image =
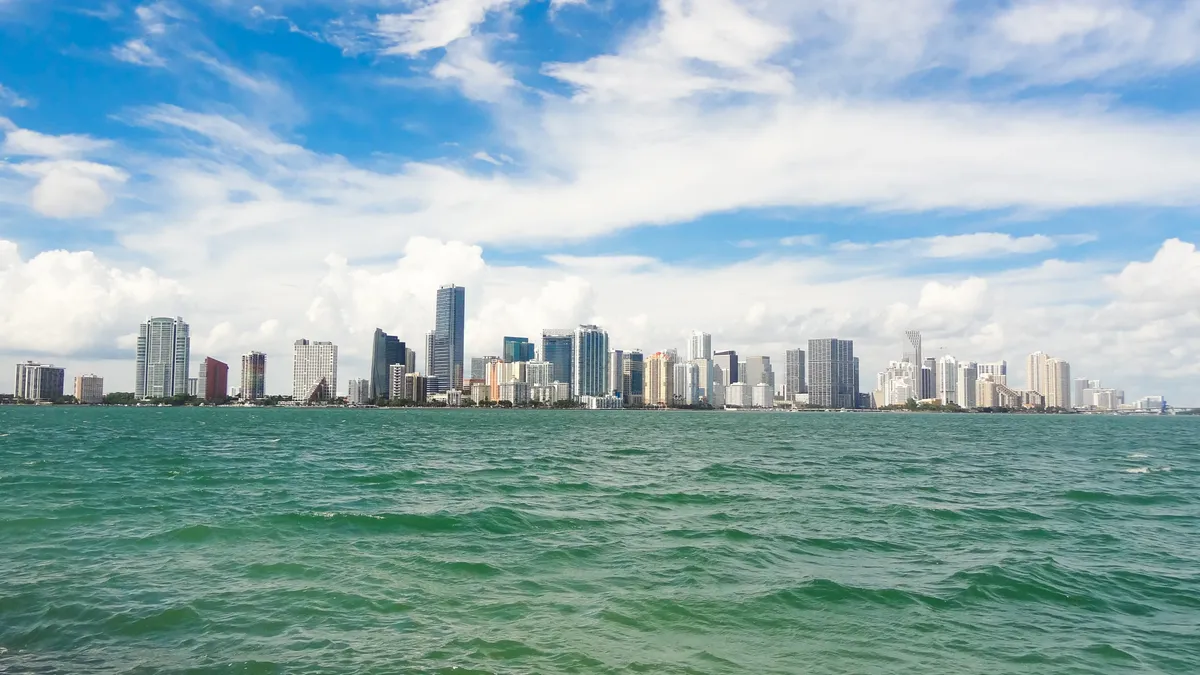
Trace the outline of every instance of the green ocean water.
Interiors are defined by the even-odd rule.
[[[0,673],[1200,673],[1200,419],[957,415],[663,413],[550,411],[151,409],[0,408]]]

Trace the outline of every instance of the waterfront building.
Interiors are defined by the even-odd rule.
[[[1027,359],[1027,391],[1035,391],[1044,395],[1047,393],[1047,385],[1046,381],[1048,356],[1045,352],[1038,351],[1029,355]]]
[[[479,382],[471,383],[470,390],[470,396],[476,404],[483,404],[491,401],[491,388],[488,384]]]
[[[574,331],[562,329],[547,329],[543,331],[541,356],[542,360],[553,364],[552,381],[565,383],[570,387],[573,382],[574,340]]]
[[[744,408],[749,407],[752,403],[752,386],[742,382],[735,382],[726,387],[725,392],[725,406],[732,408]]]
[[[530,402],[530,387],[528,383],[516,380],[513,380],[500,385],[498,401],[508,401],[515,406],[527,406]]]
[[[716,352],[713,358],[715,367],[720,369],[721,376],[720,383],[726,387],[735,382],[739,382],[739,366],[738,355],[734,350]]]
[[[242,399],[249,401],[265,399],[265,376],[266,354],[259,352],[254,351],[242,356],[241,382],[240,393]]]
[[[959,404],[958,391],[958,362],[953,356],[947,355],[939,359],[937,365],[937,385],[935,397],[944,405]]]
[[[200,390],[199,378],[188,378],[187,383],[187,395],[193,397],[198,397]]]
[[[622,408],[622,402],[620,397],[612,395],[605,395],[603,396],[585,396],[580,399],[581,405],[585,408],[591,410],[613,410]]]
[[[406,373],[405,378],[404,391],[402,399],[412,401],[418,403],[424,403],[427,399],[428,385],[427,378],[421,374],[417,373]]]
[[[978,407],[977,396],[978,364],[974,362],[963,362],[958,364],[956,390],[958,405],[964,408],[971,409]]]
[[[396,336],[385,333],[382,329],[376,328],[373,335],[368,397],[372,400],[389,397],[389,367],[398,364],[406,364],[407,345]]]
[[[1048,358],[1046,362],[1046,366],[1044,382],[1045,388],[1045,407],[1069,409],[1071,405],[1071,387],[1070,366],[1067,361],[1057,358]]]
[[[906,330],[901,362],[906,362],[914,365],[914,372],[918,374],[924,363],[923,354],[923,340],[921,332],[917,330]],[[919,377],[915,383],[918,390],[912,398],[919,400],[930,397],[931,393],[925,391]]]
[[[687,352],[687,361],[694,361],[702,359],[712,360],[713,356],[711,345],[711,334],[697,330],[692,332],[689,340]]]
[[[444,394],[445,402],[448,407],[461,407],[463,404],[463,391],[456,389],[451,389]]]
[[[301,339],[294,342],[293,365],[293,401],[298,404],[333,401],[337,396],[337,381],[338,347],[329,341],[311,341],[307,339]]]
[[[417,372],[417,358],[415,350],[406,347],[405,352],[405,364],[407,372]]]
[[[628,407],[642,407],[645,401],[644,397],[645,389],[645,364],[643,352],[636,350],[623,354],[622,367],[622,397]]]
[[[920,377],[917,365],[911,361],[890,361],[886,370],[879,373],[875,397],[877,406],[886,406],[905,405],[910,399],[919,401],[922,395]]]
[[[760,383],[755,385],[751,388],[752,408],[769,409],[774,407],[774,398],[773,391],[770,384],[765,383]]]
[[[808,340],[808,391],[810,403],[815,406],[827,408],[854,408],[857,404],[856,381],[852,341],[833,338]]]
[[[425,337],[425,362],[424,373],[427,377],[427,382],[436,390],[437,379],[435,373],[435,345],[437,341],[437,335],[435,331],[428,331]],[[412,373],[417,371],[408,371]]]
[[[789,400],[794,400],[795,395],[807,393],[806,366],[806,352],[802,349],[797,348],[786,351],[785,368],[785,381],[784,396]]]
[[[701,402],[702,392],[700,385],[700,371],[697,360],[673,364],[673,381],[674,385],[673,398],[673,405],[696,405]]]
[[[662,352],[655,352],[645,363],[645,381],[644,404],[651,407],[670,407],[674,394],[674,364],[669,354]]]
[[[388,398],[391,400],[403,400],[405,395],[406,377],[408,373],[407,366],[400,364],[391,364],[388,370]]]
[[[607,332],[594,325],[582,325],[574,330],[574,338],[572,347],[573,363],[571,383],[573,396],[578,399],[583,396],[592,396],[603,395],[608,385],[608,354],[609,348]]]
[[[493,362],[503,360],[497,356],[483,356],[481,357],[473,357],[471,360],[470,379],[481,380],[486,380],[489,365]]]
[[[153,317],[140,325],[136,345],[135,397],[139,399],[152,398],[167,398],[177,395],[186,395],[190,368],[190,347],[189,326],[181,318]]]
[[[37,402],[42,401],[54,401],[63,397],[65,385],[65,369],[48,364],[43,364],[30,361],[16,364],[14,394],[14,398]]]
[[[461,388],[463,379],[465,312],[465,288],[453,285],[446,285],[437,290],[435,325],[431,342],[432,351],[428,387],[433,393],[442,393],[451,388]]]
[[[995,381],[1003,383],[1007,383],[1007,362],[1003,360],[997,362],[983,363],[978,363],[978,376],[991,375],[995,376]]]
[[[503,337],[502,359],[510,363],[525,362],[533,360],[535,355],[535,346],[525,337],[514,337],[507,336]]]
[[[351,379],[348,383],[347,400],[350,405],[363,405],[374,402],[379,396],[371,396],[373,383],[372,379],[364,378],[362,379]]]
[[[624,352],[621,350],[610,350],[608,354],[608,364],[607,369],[608,381],[605,393],[618,396],[622,396],[625,390],[624,357]]]
[[[228,364],[207,356],[201,364],[199,373],[196,396],[209,403],[223,403],[228,396]]]
[[[77,376],[74,380],[74,396],[78,402],[86,404],[98,404],[103,403],[103,378],[92,374]]]
[[[544,385],[553,382],[553,364],[547,361],[535,361],[526,362],[526,381],[532,385]]]
[[[712,408],[717,409],[723,408],[725,406],[726,398],[726,388],[718,381],[713,382],[711,394],[707,402]]]

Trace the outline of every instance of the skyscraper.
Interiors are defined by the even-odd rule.
[[[974,362],[960,362],[958,370],[958,382],[956,387],[958,399],[958,404],[964,408],[970,409],[978,407],[977,393],[978,375],[978,364]]]
[[[405,393],[405,389],[406,377],[408,373],[406,366],[401,364],[394,364],[389,366],[388,389],[389,400],[403,400]]]
[[[608,364],[607,369],[608,379],[608,383],[606,387],[606,394],[613,394],[624,397],[624,352],[621,350],[610,350],[608,356]],[[627,403],[623,399],[622,403]]]
[[[526,362],[533,360],[535,348],[534,344],[529,342],[526,337],[515,337],[505,336],[503,339],[503,345],[502,356],[503,360],[509,363]]]
[[[811,405],[829,408],[854,408],[857,403],[857,391],[855,393],[853,341],[833,338],[808,340],[809,381],[808,386]]]
[[[644,405],[654,407],[670,407],[674,393],[674,376],[673,369],[674,363],[670,355],[664,352],[657,352],[647,359],[645,365],[645,382]]]
[[[396,336],[390,335],[377,328],[373,334],[370,376],[368,387],[368,396],[370,400],[389,397],[389,366],[397,364],[406,364],[406,344]]]
[[[207,356],[201,364],[199,374],[197,392],[196,396],[210,403],[223,403],[228,395],[228,364]]]
[[[738,355],[734,350],[726,351],[716,352],[714,356],[714,364],[721,369],[722,376],[722,384],[727,387],[731,384],[740,381]]]
[[[352,379],[348,381],[347,402],[352,405],[363,405],[374,401],[376,397],[370,396],[372,384],[371,379]]]
[[[542,360],[553,364],[552,381],[568,384],[572,391],[574,335],[573,331],[561,329],[548,329],[543,331],[542,342]]]
[[[902,361],[914,364],[918,372],[923,365],[922,346],[922,336],[920,331],[916,330],[909,330],[905,332],[905,340]],[[914,398],[919,399],[929,398],[932,394],[923,390]]]
[[[745,367],[739,380],[745,382],[751,386],[761,383],[765,383],[774,387],[774,375],[769,356],[747,356],[744,362]]]
[[[497,356],[483,356],[481,357],[473,357],[471,360],[470,379],[479,380],[486,380],[488,371],[490,363],[503,360]]]
[[[1027,390],[1037,392],[1046,395],[1046,364],[1049,357],[1046,353],[1040,351],[1030,354],[1027,360]]]
[[[786,364],[785,399],[794,400],[795,395],[807,393],[806,376],[805,370],[806,366],[805,359],[806,355],[804,350],[798,348],[786,351]]]
[[[713,357],[711,346],[711,334],[697,330],[692,332],[689,340],[687,352],[687,361],[693,361],[699,359],[712,359]]]
[[[241,385],[241,396],[243,400],[251,401],[265,398],[265,374],[266,354],[252,350],[252,352],[242,356]]]
[[[301,338],[294,343],[293,394],[293,400],[298,403],[330,401],[337,397],[337,373],[338,347],[331,342],[314,342]]]
[[[465,299],[465,288],[449,285],[437,289],[436,318],[433,340],[432,376],[436,378],[436,382],[431,380],[427,385],[432,392],[441,393],[451,389],[459,389],[462,385],[464,360]]]
[[[645,404],[645,365],[642,351],[635,350],[624,354],[623,361],[623,397],[626,401],[626,406],[639,407]]]
[[[98,376],[89,374],[76,377],[74,383],[74,393],[75,397],[80,403],[89,404],[99,404],[103,402],[103,378]]]
[[[938,359],[936,375],[937,387],[936,396],[944,405],[955,404],[960,404],[958,396],[958,361],[952,356],[946,355]]]
[[[16,398],[31,401],[53,401],[63,397],[65,384],[65,369],[46,364],[28,361],[16,365],[14,393]]]
[[[1045,395],[1046,399],[1045,403],[1047,408],[1072,408],[1070,367],[1067,361],[1057,358],[1049,358],[1046,362],[1045,386],[1046,390]]]
[[[180,318],[154,317],[139,326],[136,351],[135,395],[137,399],[152,398],[166,398],[176,395],[188,394],[187,383],[190,366],[190,349],[189,326]]]
[[[608,333],[594,325],[582,325],[574,331],[572,373],[572,395],[576,398],[584,396],[603,396],[608,385],[607,371],[608,367]]]

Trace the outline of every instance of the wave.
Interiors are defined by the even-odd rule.
[[[607,521],[568,517],[548,517],[532,514],[511,508],[495,506],[459,514],[440,512],[424,514],[418,513],[391,513],[315,512],[281,514],[267,517],[267,522],[276,527],[316,527],[384,532],[414,532],[432,534],[466,531],[476,531],[494,534],[514,534],[541,531],[575,530],[605,525]]]
[[[868,604],[895,607],[922,605],[935,608],[950,608],[954,603],[933,595],[911,590],[896,588],[873,588],[843,584],[832,580],[820,578],[792,588],[778,590],[758,597],[751,601],[750,605],[781,606],[793,609],[812,609],[831,604]]]
[[[1115,503],[1135,505],[1173,505],[1184,504],[1188,501],[1176,495],[1158,494],[1151,495],[1141,494],[1118,493],[1096,490],[1076,490],[1067,490],[1062,496],[1069,501],[1085,503]]]

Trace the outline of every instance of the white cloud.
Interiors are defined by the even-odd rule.
[[[0,126],[5,132],[4,142],[0,147],[0,152],[10,155],[57,158],[76,157],[107,148],[112,144],[108,141],[96,139],[89,136],[72,134],[62,135],[49,135],[17,127],[7,120],[3,120]]]
[[[1006,233],[981,232],[961,235],[939,235],[931,237],[884,241],[869,243],[841,242],[834,245],[835,249],[846,252],[863,251],[875,249],[900,250],[910,255],[931,258],[952,258],[961,259],[982,258],[1018,254],[1032,254],[1051,250],[1063,245],[1077,245],[1094,241],[1095,237],[1091,235],[1069,235],[1053,236],[1040,234],[1018,237]]]
[[[117,45],[112,48],[112,55],[119,60],[136,65],[152,67],[164,67],[166,63],[143,39],[130,39],[121,45]]]
[[[125,182],[127,175],[122,171],[109,166],[90,162],[61,160],[51,162],[24,164],[19,167],[20,171],[41,176],[31,194],[31,203],[34,209],[43,215],[54,218],[74,218],[100,215],[114,201],[108,189],[111,185]]]
[[[29,101],[19,95],[14,91],[0,84],[0,105],[6,105],[18,108],[28,107]]]
[[[435,78],[455,82],[467,97],[477,100],[489,102],[497,102],[503,99],[508,92],[517,85],[510,68],[494,62],[489,59],[485,42],[478,38],[469,38],[454,42],[446,48],[446,54],[432,70],[431,75]]]
[[[27,260],[21,258],[15,242],[0,240],[0,311],[0,352],[11,353],[19,352],[68,356],[80,352],[116,348],[119,335],[129,332],[148,312],[161,312],[176,304],[182,295],[178,284],[147,269],[128,271],[106,265],[91,252],[45,251]]]
[[[489,13],[509,7],[520,0],[423,0],[413,12],[382,14],[377,17],[375,29],[377,34],[389,44],[384,53],[393,54],[414,55],[434,49],[445,47],[455,41],[470,35],[475,27],[484,21]]]

